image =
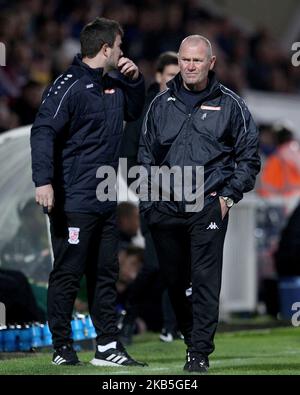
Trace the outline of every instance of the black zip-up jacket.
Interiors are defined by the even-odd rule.
[[[99,183],[107,177],[96,178],[97,169],[101,166],[111,166],[116,170],[118,166],[119,152],[124,120],[136,120],[142,112],[145,94],[144,80],[141,74],[135,82],[127,78],[117,71],[103,75],[103,69],[93,69],[81,61],[81,56],[75,56],[73,63],[65,73],[58,77],[54,83],[45,91],[42,102],[31,131],[31,143],[33,180],[36,186],[50,184],[54,187],[56,206],[62,207],[65,211],[89,213],[104,213],[117,204],[111,201],[98,201],[96,194],[96,190]]]
[[[182,78],[179,74],[167,84],[168,88],[155,97],[145,115],[141,137],[138,158],[139,163],[150,172],[150,166],[166,166],[170,168],[177,165],[183,170],[184,166],[204,166],[204,205],[212,199],[211,193],[215,192],[220,196],[226,196],[232,198],[236,204],[242,198],[244,193],[254,189],[255,179],[260,169],[260,159],[258,153],[258,133],[257,128],[245,103],[240,97],[217,81],[214,72],[210,71],[209,76],[209,83],[206,89],[208,93],[194,107],[192,112],[188,113],[185,105],[180,98],[179,92],[182,85]],[[158,208],[169,213],[185,213],[185,202],[169,201],[160,201],[153,204]],[[153,202],[143,200],[140,204],[142,212],[152,207]],[[148,177],[148,188],[152,183]],[[193,187],[196,188],[195,179],[193,179]]]
[[[132,167],[137,165],[137,158],[139,146],[139,142],[141,134],[143,124],[143,120],[151,102],[159,92],[159,84],[155,82],[149,86],[146,94],[145,103],[142,114],[137,120],[133,121],[127,122],[123,133],[122,139],[120,156],[126,158],[128,162],[128,170]]]

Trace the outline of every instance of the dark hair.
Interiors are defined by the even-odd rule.
[[[97,17],[95,20],[85,26],[82,30],[80,34],[81,51],[82,57],[86,57],[91,58],[95,57],[101,49],[104,44],[108,44],[110,48],[113,47],[116,37],[119,34],[122,38],[124,33],[122,28],[118,22],[110,19],[102,18]]]
[[[167,52],[162,53],[159,57],[156,64],[156,71],[162,73],[167,65],[178,65],[178,57],[176,53],[171,51],[167,51]]]
[[[277,142],[279,146],[284,144],[293,140],[294,138],[293,132],[284,127],[282,127],[282,128],[278,130],[276,134]]]

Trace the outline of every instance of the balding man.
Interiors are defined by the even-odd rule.
[[[221,281],[223,247],[228,221],[228,210],[236,203],[242,199],[244,193],[253,189],[256,176],[260,169],[260,160],[258,154],[258,136],[257,129],[244,102],[240,97],[217,81],[215,74],[212,70],[216,61],[210,42],[204,36],[192,35],[182,41],[179,51],[179,59],[180,73],[167,84],[167,90],[155,96],[145,117],[139,151],[139,163],[149,171],[152,166],[182,169],[182,175],[187,166],[201,166],[204,171],[204,180],[201,185],[197,185],[195,172],[190,182],[193,192],[204,190],[202,209],[190,210],[185,197],[178,201],[178,189],[171,183],[170,200],[165,199],[160,201],[141,201],[141,209],[149,225],[157,252],[160,265],[168,285],[170,297],[187,346],[187,352],[184,370],[191,372],[207,372],[209,365],[208,355],[214,351],[214,337],[218,322],[219,300]],[[150,190],[153,185],[153,180],[149,177],[147,181]]]

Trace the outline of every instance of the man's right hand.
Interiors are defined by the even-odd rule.
[[[53,188],[51,184],[47,184],[47,185],[36,187],[36,191],[35,198],[37,203],[42,206],[47,208],[49,213],[50,212],[54,206],[54,193]]]

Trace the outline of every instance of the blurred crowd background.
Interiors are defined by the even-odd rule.
[[[78,39],[82,27],[99,15],[118,20],[123,26],[125,30],[123,49],[125,54],[138,63],[149,84],[153,78],[156,57],[163,51],[177,51],[181,41],[186,35],[197,33],[202,34],[211,40],[218,59],[216,69],[219,79],[227,86],[240,94],[245,88],[275,92],[295,93],[300,91],[300,68],[293,67],[290,60],[290,54],[281,50],[278,39],[265,26],[259,26],[252,32],[235,22],[234,18],[222,15],[209,9],[197,0],[182,1],[178,0],[125,0],[119,1],[105,0],[69,1],[49,0],[45,2],[41,0],[5,1],[1,0],[0,41],[6,45],[7,66],[0,69],[0,132],[18,126],[32,123],[43,89],[65,69],[75,54],[80,51]]]
[[[194,0],[121,0],[90,0],[82,1],[36,0],[8,1],[0,0],[0,41],[6,46],[6,67],[0,67],[0,133],[34,122],[44,88],[66,69],[76,54],[80,52],[79,35],[84,25],[99,15],[119,21],[125,30],[122,49],[125,55],[137,63],[145,77],[147,88],[154,82],[157,58],[164,51],[177,51],[183,38],[191,34],[202,34],[211,40],[217,58],[216,69],[217,77],[222,83],[242,96],[246,89],[277,94],[300,94],[300,67],[292,66],[290,49],[283,48],[279,38],[272,29],[261,23],[250,28],[232,15],[207,6],[208,1]],[[256,239],[258,299],[263,305],[261,312],[277,317],[279,312],[278,281],[279,276],[300,276],[300,228],[300,207],[294,211],[300,196],[300,151],[297,126],[290,124],[286,119],[281,122],[259,124],[260,134],[260,146],[263,168],[255,192],[267,203],[257,208],[254,235]],[[158,270],[154,267],[144,289],[137,289],[136,281],[146,260],[153,257],[141,240],[141,226],[138,209],[129,202],[119,207],[119,222],[121,241],[119,254],[120,266],[120,278],[118,284],[120,314],[122,318],[122,309],[139,294],[139,304],[132,307],[136,328],[131,327],[129,335],[148,329],[159,330],[169,321],[173,329],[172,336],[181,338],[176,329],[176,323],[168,302],[164,287],[159,276]],[[29,280],[38,303],[33,309],[38,312],[31,320],[43,320],[39,312],[45,314],[46,286],[48,273],[51,269],[51,256],[44,224],[39,210],[32,200],[17,209],[20,225],[13,238],[0,248],[0,284],[7,284],[7,273],[1,272],[4,268],[12,268],[25,274],[21,282]],[[83,312],[87,311],[86,296],[83,290],[76,301],[76,311]],[[16,321],[20,311],[27,307],[21,304],[11,316],[11,322]],[[17,304],[24,299],[23,291],[18,293]],[[12,290],[18,289],[20,282],[15,281],[11,286]],[[37,243],[36,233],[41,235],[41,240]],[[16,278],[15,271],[10,277]]]

